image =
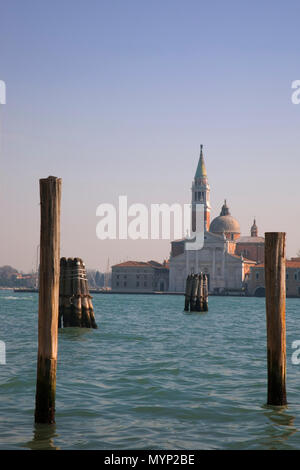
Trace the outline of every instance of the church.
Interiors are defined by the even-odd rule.
[[[242,293],[247,285],[250,268],[263,261],[264,257],[264,238],[258,236],[258,230],[255,219],[250,231],[250,236],[241,236],[239,223],[231,214],[225,199],[219,215],[210,222],[210,191],[203,153],[203,148],[201,144],[199,160],[192,186],[192,232],[197,232],[196,217],[197,204],[204,205],[204,244],[202,248],[197,250],[186,250],[187,238],[171,241],[171,250],[169,264],[169,292],[184,292],[186,279],[188,274],[202,272],[207,273],[209,293],[216,294]]]

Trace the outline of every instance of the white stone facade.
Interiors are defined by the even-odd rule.
[[[249,264],[249,261],[235,255],[229,254],[230,242],[223,237],[209,232],[205,232],[204,241],[204,246],[201,250],[189,251],[186,250],[182,253],[175,256],[171,254],[169,268],[170,268],[169,289],[170,292],[184,292],[187,275],[192,272],[196,273],[203,272],[208,274],[209,284],[209,292],[214,293],[221,293],[225,290],[237,290],[242,289],[246,271],[245,266]]]

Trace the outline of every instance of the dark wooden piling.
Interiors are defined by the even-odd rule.
[[[199,276],[198,289],[197,294],[196,307],[196,311],[200,312],[203,311],[203,274],[201,273],[197,276]]]
[[[89,326],[90,328],[94,328],[96,329],[97,327],[95,319],[93,303],[92,302],[92,297],[90,294],[89,290],[87,277],[85,267],[84,265],[85,288],[86,296],[88,300],[89,314]]]
[[[203,310],[201,311],[208,311],[208,277],[205,273],[203,276],[203,292],[202,296],[203,302]]]
[[[285,311],[286,285],[286,276],[285,261],[286,257],[285,248],[285,242],[286,234],[281,232],[265,233],[265,278],[266,300],[267,343],[268,379],[268,405],[282,406],[287,404],[286,393],[286,334]]]
[[[185,304],[184,311],[208,311],[208,289],[207,276],[202,273],[199,274],[192,274],[187,276],[186,284],[185,297]]]
[[[58,323],[59,328],[61,327],[64,322],[64,313],[66,305],[67,300],[66,299],[66,273],[67,261],[64,257],[60,259],[60,281],[59,302],[59,325]]]
[[[81,281],[82,301],[82,326],[85,327],[89,327],[90,323],[89,307],[88,296],[87,298],[88,292],[86,280],[86,275],[84,263],[83,263],[81,259],[81,271],[82,269]]]
[[[185,305],[184,309],[185,311],[189,311],[191,294],[192,290],[192,279],[191,275],[188,275],[187,278],[186,282],[185,297]]]
[[[92,301],[89,291],[85,266],[81,258],[70,258],[66,261],[62,257],[61,264],[61,279],[60,283],[61,287],[60,296],[62,298],[60,302],[61,308],[60,315],[62,319],[59,326],[68,327],[76,327],[97,328]]]
[[[81,260],[78,258],[74,258],[73,265],[73,319],[72,326],[81,326],[82,320],[82,298],[80,278],[81,272]]]
[[[198,290],[199,278],[197,274],[193,274],[192,277],[192,289],[190,306],[190,310],[192,311],[196,311],[196,306],[197,296]]]
[[[63,326],[66,327],[72,326],[72,284],[73,261],[72,258],[68,258],[66,261],[65,269],[63,274],[65,279],[64,280],[64,307],[62,315],[63,319]]]
[[[87,326],[90,328],[97,328],[96,322],[95,319],[94,310],[92,301],[92,297],[89,292],[88,282],[84,262],[83,265],[83,272],[84,282],[85,296],[87,300],[88,312],[87,318],[88,324]]]
[[[56,367],[57,359],[58,322],[59,302],[60,251],[60,213],[61,191],[61,179],[54,177],[40,180],[40,204],[41,218],[40,243],[39,299],[38,335],[37,377],[36,388],[35,419],[35,423],[55,423],[55,417]]]
[[[62,278],[60,274],[59,282],[59,304],[58,321],[58,328],[62,328],[61,327],[62,320],[61,315],[63,301],[63,297],[60,294],[63,291]],[[61,259],[60,261],[60,272],[61,274]]]

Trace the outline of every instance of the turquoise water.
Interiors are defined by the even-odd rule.
[[[7,449],[269,449],[300,449],[300,365],[292,365],[292,341],[300,340],[300,299],[287,299],[287,396],[289,404],[286,408],[274,409],[266,406],[266,340],[264,299],[252,298],[209,297],[209,313],[183,313],[184,298],[180,296],[126,295],[95,295],[93,301],[99,330],[92,330],[71,328],[59,331],[59,355],[57,375],[56,426],[33,425],[34,407],[37,341],[37,294],[0,291],[0,339],[6,343],[6,365],[0,365],[0,449]]]

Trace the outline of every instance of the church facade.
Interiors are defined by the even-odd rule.
[[[204,206],[204,244],[202,248],[197,250],[186,250],[187,239],[176,240],[171,243],[171,249],[169,265],[169,292],[184,292],[186,279],[188,274],[202,272],[207,273],[209,293],[226,294],[234,291],[243,293],[250,272],[250,268],[262,261],[264,253],[264,239],[258,236],[258,231],[255,219],[251,228],[250,237],[241,237],[239,222],[231,215],[226,199],[221,209],[220,215],[210,222],[210,191],[204,159],[202,146],[201,144],[199,160],[192,186],[192,231],[197,233],[196,208],[198,203]]]

